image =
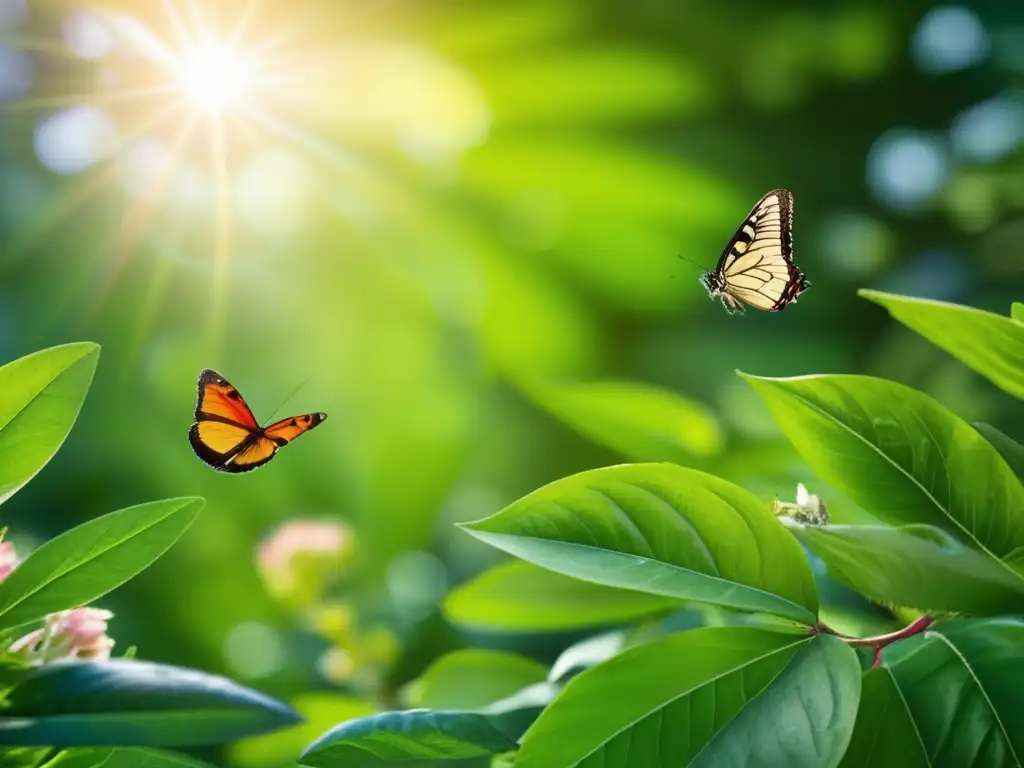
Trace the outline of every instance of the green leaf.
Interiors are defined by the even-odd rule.
[[[863,677],[860,703],[852,736],[840,766],[844,768],[872,768],[877,765],[890,765],[902,768],[931,768],[932,764],[920,741],[913,721],[889,669],[884,667],[868,671]]]
[[[829,574],[872,600],[932,611],[960,612],[975,615],[993,615],[1024,610],[1024,576],[1007,569],[992,557],[966,547],[940,529],[924,525],[911,525],[899,527],[844,525],[814,526],[793,525],[792,529],[795,535],[827,564]]]
[[[865,376],[832,375],[771,379],[742,375],[766,402],[778,425],[815,472],[871,514],[894,525],[919,523],[939,527],[999,558],[1014,557],[1024,549],[1024,488],[996,450],[970,425],[925,394],[893,382]]]
[[[9,498],[37,474],[52,458],[63,443],[75,422],[90,386],[99,356],[100,346],[90,343],[74,343],[51,348],[26,356],[0,367],[0,503]]]
[[[634,461],[688,461],[694,456],[705,456],[719,453],[724,443],[723,432],[717,420],[708,408],[666,389],[636,382],[622,381],[602,381],[564,385],[536,384],[523,387],[528,394],[551,413],[590,439],[619,452]]]
[[[836,766],[853,728],[860,685],[860,668],[854,652],[834,637],[785,634],[749,627],[716,627],[692,630],[625,651],[602,664],[585,671],[571,681],[524,735],[517,765],[523,768],[569,768],[583,764],[612,768],[653,765],[722,766]]]
[[[544,683],[531,687],[510,698],[476,711],[441,711],[422,709],[382,713],[342,723],[319,738],[298,758],[302,764],[314,768],[331,768],[347,766],[420,766],[434,761],[478,758],[514,750],[519,737],[553,696],[554,687]]]
[[[909,714],[931,766],[938,768],[965,766],[1021,766],[1024,755],[1024,709],[1021,705],[1021,691],[1024,687],[1024,622],[1018,619],[999,618],[976,621],[941,622],[925,633],[889,646],[883,656],[883,664],[889,671]]]
[[[1018,302],[1013,302],[1011,306],[1011,318],[1017,322],[1024,323],[1024,303]]]
[[[994,427],[985,423],[980,422],[973,425],[1000,454],[1019,479],[1024,483],[1024,447],[1020,444]]]
[[[62,751],[53,761],[46,764],[45,768],[213,768],[209,764],[184,755],[156,750],[127,748],[117,749],[107,748],[103,749],[74,749]]]
[[[443,605],[444,615],[453,623],[468,627],[509,632],[559,631],[618,623],[678,608],[682,603],[677,599],[595,584],[548,571],[526,562],[512,560],[495,566],[448,594]]]
[[[449,653],[432,663],[423,674],[406,688],[409,706],[436,709],[475,709],[508,697],[529,686],[547,680],[548,668],[538,662],[510,652],[486,649],[463,649]]]
[[[100,749],[72,749],[62,751],[50,761],[45,764],[44,768],[107,768],[107,763],[114,754],[114,750],[110,748],[102,748]]]
[[[816,622],[817,600],[812,573],[798,543],[772,515],[766,505],[743,489],[710,475],[669,464],[640,464],[618,466],[584,472],[544,486],[489,518],[461,526],[482,541],[552,571],[600,584],[718,605],[739,610],[765,612],[808,624]]]
[[[115,660],[104,662],[58,662],[36,668],[30,677],[9,692],[0,722],[0,744],[70,746],[146,746],[169,747],[214,744],[291,725],[301,718],[284,704],[223,678],[176,667],[133,661]]]
[[[103,768],[214,768],[210,764],[193,758],[189,756],[164,751],[149,749],[122,749],[115,750],[110,758],[103,764]]]
[[[175,543],[196,518],[205,503],[201,498],[186,497],[143,504],[108,514],[83,524],[47,542],[34,552],[0,583],[0,628],[14,627],[40,618],[47,614],[84,605],[114,589],[146,568]]]
[[[860,290],[860,295],[885,307],[894,318],[946,351],[1005,391],[1019,398],[1024,398],[1024,326],[1010,318],[964,306],[931,300],[913,298],[869,290]]]

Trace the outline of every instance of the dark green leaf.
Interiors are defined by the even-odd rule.
[[[552,571],[605,585],[713,604],[736,609],[769,613],[806,623],[815,622],[817,599],[811,570],[797,542],[755,496],[717,477],[669,464],[620,465],[585,472],[548,484],[487,519],[463,525],[468,532],[491,545]]]
[[[918,734],[933,768],[959,768],[963,766],[1021,766],[1024,755],[1024,709],[1021,705],[1021,692],[1024,688],[1024,622],[1017,619],[1000,618],[975,621],[941,622],[926,633],[888,646],[882,662],[888,668]]]
[[[105,662],[61,662],[38,667],[30,677],[9,692],[0,725],[0,744],[31,746],[187,746],[219,743],[293,724],[301,718],[282,703],[222,678],[176,667],[133,661],[116,660]]]
[[[435,709],[476,709],[508,697],[529,686],[546,680],[548,668],[538,662],[510,652],[486,649],[463,649],[449,653],[432,663],[423,674],[406,689],[407,706]]]
[[[908,297],[861,289],[860,295],[885,307],[894,318],[940,347],[1009,393],[1019,398],[1024,398],[1024,325],[1010,318],[964,306],[931,300]]]
[[[50,761],[46,763],[45,768],[107,768],[107,764],[114,753],[113,748],[101,748],[97,749],[72,749],[62,751]]]
[[[863,677],[859,709],[851,740],[841,763],[841,768],[872,768],[877,765],[890,765],[902,768],[928,768],[932,765],[917,734],[915,725],[888,668],[869,670]]]
[[[893,524],[920,523],[939,527],[1002,559],[1024,552],[1024,488],[996,450],[971,426],[925,394],[896,383],[865,376],[827,375],[777,379],[743,376],[764,399],[780,427],[811,467],[824,479],[873,515]]]
[[[931,611],[937,610],[982,615],[991,615],[1024,610],[1024,576],[1008,569],[990,556],[964,546],[940,529],[924,525],[910,525],[901,527],[836,525],[822,526],[792,525],[794,534],[827,564],[829,574],[873,600]]]
[[[49,541],[34,552],[0,584],[0,628],[13,627],[42,617],[49,613],[84,605],[114,589],[150,565],[175,543],[196,518],[204,503],[201,498],[181,498],[148,503],[114,512],[83,524]]]
[[[678,608],[682,601],[662,596],[604,586],[560,575],[526,562],[514,560],[499,564],[451,592],[443,604],[444,615],[454,623],[469,627],[510,632],[555,631],[619,623]]]
[[[523,768],[567,768],[580,765],[601,765],[610,768],[653,765],[766,765],[811,766],[836,765],[853,727],[860,684],[860,667],[853,652],[835,638],[779,633],[752,627],[716,627],[691,630],[631,649],[577,675],[525,733],[517,765]]]
[[[26,356],[0,367],[0,503],[6,500],[38,473],[57,452],[73,426],[90,386],[99,355],[100,347],[91,343],[74,343],[51,348]]]
[[[342,723],[319,738],[298,758],[303,765],[319,768],[410,766],[430,765],[434,761],[465,760],[499,754],[515,749],[520,736],[554,695],[554,687],[542,682],[509,698],[477,711],[442,711],[422,709],[383,713]]]
[[[188,756],[164,751],[149,749],[131,749],[121,748],[115,750],[109,759],[104,763],[103,768],[214,768],[210,764],[200,761]]]
[[[979,422],[974,424],[975,428],[993,445],[1020,480],[1024,483],[1024,447],[1020,444],[991,425]]]
[[[642,383],[623,381],[602,381],[576,384],[536,384],[525,387],[528,394],[549,411],[588,438],[619,452],[631,459],[641,461],[687,461],[693,456],[711,455],[721,450],[724,440],[721,427],[709,409],[669,390]]]

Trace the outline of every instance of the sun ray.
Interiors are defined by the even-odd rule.
[[[127,214],[124,222],[117,236],[117,244],[112,260],[108,263],[103,281],[97,289],[91,305],[86,311],[86,316],[91,317],[98,311],[124,266],[130,259],[132,251],[145,233],[145,228],[150,222],[176,167],[182,149],[198,123],[198,118],[192,118],[182,128],[171,144],[168,152],[156,173],[149,187]]]
[[[216,116],[213,120],[211,135],[211,150],[214,173],[215,200],[214,207],[214,274],[211,283],[210,322],[208,343],[210,347],[209,353],[215,356],[220,349],[227,309],[228,280],[230,275],[231,245],[231,209],[232,203],[229,193],[229,174],[223,120],[222,116]]]
[[[84,104],[91,106],[108,106],[145,100],[177,93],[180,89],[173,85],[163,84],[122,90],[110,93],[72,94],[49,97],[39,97],[8,102],[0,109],[0,113],[28,111],[39,109],[48,109],[74,106]]]
[[[166,16],[177,38],[181,50],[186,50],[193,46],[195,42],[194,38],[190,34],[184,22],[175,5],[175,0],[163,0],[162,5]]]
[[[52,233],[52,229],[57,226],[62,219],[70,215],[96,195],[117,173],[117,167],[111,164],[94,175],[84,177],[64,194],[56,198],[49,206],[38,212],[28,225],[18,232],[6,248],[5,261],[9,264],[23,258],[27,250],[34,246],[41,236]],[[169,104],[145,118],[141,119],[119,138],[115,153],[130,142],[138,138],[167,120],[176,109],[177,104]]]

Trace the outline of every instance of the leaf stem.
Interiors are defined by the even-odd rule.
[[[884,648],[893,643],[920,633],[926,630],[935,620],[932,616],[922,616],[900,630],[885,634],[866,638],[858,638],[842,635],[821,622],[813,630],[815,634],[822,633],[830,634],[838,638],[851,647],[870,647],[875,649],[875,655],[872,668],[878,667],[881,661],[881,655]]]

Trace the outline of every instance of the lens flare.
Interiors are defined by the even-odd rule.
[[[252,72],[243,56],[229,45],[218,42],[211,42],[202,45],[189,52],[183,59],[179,78],[181,87],[187,96],[199,109],[210,114],[222,114],[243,101],[252,82]]]

